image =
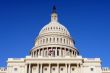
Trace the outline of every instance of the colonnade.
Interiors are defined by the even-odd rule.
[[[46,48],[42,48],[35,50],[31,51],[31,55],[32,57],[45,56],[43,57],[52,56],[54,57],[59,56],[63,56],[61,57],[66,56],[76,56],[77,55],[77,51],[74,49],[63,48],[57,47],[50,47]]]
[[[26,64],[26,68],[25,69],[26,72],[25,73],[33,73],[32,70],[33,65],[36,65],[37,71],[35,72],[34,73],[44,73],[44,66],[45,64],[42,64],[40,63],[40,64]],[[72,73],[72,71],[73,69],[72,69],[73,67],[76,69],[77,69],[77,71],[74,72],[80,73],[80,70],[78,70],[79,69],[81,68],[80,64],[63,64],[64,65],[65,69],[64,69],[65,70],[64,73]],[[56,73],[61,73],[61,66],[62,64],[55,64],[56,65],[56,68],[55,68],[57,72]],[[47,73],[54,73],[52,72],[52,64],[47,64],[48,65],[48,72]],[[74,65],[74,66],[73,66]]]

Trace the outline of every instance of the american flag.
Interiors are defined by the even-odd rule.
[[[49,49],[48,51],[48,55],[50,55],[50,57],[53,53],[53,49]]]

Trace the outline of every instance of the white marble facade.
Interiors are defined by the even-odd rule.
[[[58,22],[58,16],[56,12],[56,8],[54,6],[53,9],[51,16],[51,21],[46,25],[42,28],[37,38],[36,38],[34,47],[31,49],[30,54],[31,55],[24,57],[26,58],[8,58],[7,64],[7,68],[0,68],[0,73],[110,73],[110,69],[107,67],[101,67],[101,62],[100,58],[83,58],[79,53],[75,45],[74,39],[72,39],[70,34],[68,30],[63,25]]]

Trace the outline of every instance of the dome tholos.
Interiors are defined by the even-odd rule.
[[[69,55],[73,55],[74,56],[78,55],[78,51],[76,49],[74,45],[74,42],[71,37],[69,32],[68,32],[67,28],[58,22],[58,16],[55,9],[54,7],[52,14],[51,15],[51,21],[46,25],[42,28],[38,36],[35,41],[35,45],[33,49],[32,48],[31,53],[32,57],[34,52],[34,57],[36,53],[37,57],[40,53],[40,56],[44,56],[44,55],[48,56],[47,52],[48,53],[50,49],[53,51],[54,51],[54,56],[56,56],[63,54],[63,56],[67,56],[64,54],[68,52],[62,52],[65,50],[69,52]],[[57,52],[57,55],[56,54]]]

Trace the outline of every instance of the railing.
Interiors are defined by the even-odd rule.
[[[85,61],[100,61],[100,58],[84,58]]]
[[[8,58],[8,61],[12,61],[16,60],[23,61],[25,59],[23,58]]]
[[[4,72],[7,71],[7,68],[3,67],[0,67],[0,72]]]
[[[102,67],[102,72],[110,72],[110,68],[108,67]]]

